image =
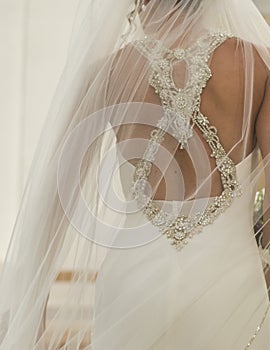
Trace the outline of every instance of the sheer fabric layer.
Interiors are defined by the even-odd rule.
[[[270,287],[267,262],[264,271],[260,260],[256,237],[266,252],[270,243],[269,212],[270,173],[269,168],[270,100],[269,69],[270,29],[251,0],[150,0],[143,11],[130,0],[80,0],[67,58],[35,155],[0,278],[0,350],[115,349],[222,349],[244,350],[261,321],[268,302],[267,291]],[[234,197],[224,211],[190,240],[179,252],[138,207],[132,193],[136,162],[144,157],[151,136],[164,137],[155,159],[149,177],[148,194],[171,215],[182,213],[187,223],[199,211],[214,203],[224,188],[223,176],[227,165],[236,172],[227,172],[228,180],[240,182],[243,195]],[[185,52],[208,33],[225,33],[229,37],[207,57],[206,61],[186,59]],[[176,50],[178,59],[163,66],[155,54],[144,55],[133,45],[146,37],[160,44],[158,48]],[[194,100],[195,83],[191,86],[186,99],[173,99],[174,105],[161,103],[173,97],[186,86],[191,73],[199,77],[205,74],[209,77],[198,98]],[[71,278],[61,299],[53,308],[50,294],[67,259],[71,268]],[[247,349],[266,350],[269,343],[270,326],[268,314],[263,326]],[[153,87],[152,72],[164,73],[169,72],[167,89],[163,92]],[[176,124],[162,136],[155,130],[158,122],[166,112]],[[253,204],[258,185],[263,189],[254,219],[257,229],[255,236],[253,228]],[[209,119],[206,138],[195,118],[200,116],[199,111]],[[226,162],[216,162],[211,145],[219,145]],[[257,163],[255,152],[250,155],[256,143],[264,161]]]

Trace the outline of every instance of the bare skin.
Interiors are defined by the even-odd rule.
[[[261,122],[256,126],[265,97],[265,91],[269,74],[264,64],[255,50],[251,46],[251,51],[254,56],[254,83],[251,100],[252,102],[250,114],[243,117],[245,82],[243,62],[242,42],[237,47],[237,40],[233,38],[228,40],[214,52],[210,66],[213,74],[202,94],[201,112],[208,118],[211,125],[217,128],[220,141],[225,150],[236,164],[240,163],[254,148],[257,138],[260,137],[259,145],[264,148],[268,141],[261,142],[262,136],[258,129],[265,129]],[[175,200],[192,199],[197,187],[196,178],[196,173],[190,157],[185,150],[180,150],[177,146],[177,141],[172,137],[166,134],[166,139],[162,146],[169,150],[174,157],[176,164],[171,163],[163,177],[158,168],[154,165],[149,179],[153,187],[156,187],[154,199],[164,199],[166,191],[165,179],[171,179],[176,185],[180,175],[184,180],[185,193],[184,198],[177,198],[177,187],[170,198],[165,198],[169,200]],[[118,81],[124,80],[130,66],[134,67],[129,79],[135,79],[137,69],[140,70],[146,59],[138,57],[138,53],[134,49],[133,53],[126,56],[125,52],[121,54],[121,72],[117,72]],[[220,175],[215,169],[215,159],[210,157],[211,151],[199,131],[198,136],[201,140],[205,151],[208,155],[208,161],[213,172],[210,196],[215,196],[220,194],[222,190]],[[128,138],[137,137],[148,139],[152,128],[138,125],[130,130],[124,125],[118,134],[118,141]],[[160,99],[151,86],[146,87],[142,82],[142,89],[146,92],[141,96],[139,90],[134,97],[133,101],[141,101],[161,105]],[[183,66],[176,66],[174,70],[174,78],[176,85],[180,85],[183,78]],[[243,125],[248,119],[247,132],[242,136]],[[136,159],[128,161],[135,165]],[[163,178],[157,187],[161,176]],[[133,59],[137,61],[134,66]],[[122,97],[120,102],[125,102]]]

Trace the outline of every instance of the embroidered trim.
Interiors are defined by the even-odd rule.
[[[138,161],[134,174],[132,190],[138,205],[147,217],[171,242],[178,250],[182,249],[194,235],[200,233],[204,227],[214,222],[214,220],[232,204],[234,198],[241,195],[241,187],[237,180],[236,167],[220,143],[216,128],[210,125],[208,119],[200,112],[201,94],[211,76],[211,71],[208,64],[211,53],[230,36],[224,33],[209,34],[201,39],[188,49],[169,49],[162,47],[159,41],[147,37],[143,40],[135,42],[134,46],[150,59],[152,70],[149,79],[149,83],[160,97],[164,111],[164,115],[159,121],[156,128],[151,132],[151,137],[142,159]],[[224,190],[220,196],[214,197],[214,201],[204,210],[191,217],[180,215],[176,217],[172,214],[164,211],[145,194],[145,190],[154,160],[166,132],[172,130],[172,134],[179,140],[180,147],[184,148],[192,134],[192,129],[195,123],[202,132],[212,152],[211,157],[215,157],[218,170],[221,175],[221,179]],[[189,74],[187,82],[183,89],[178,89],[173,82],[172,73],[172,64],[176,60],[186,60]]]
[[[150,60],[152,68],[149,79],[149,84],[155,89],[155,93],[160,97],[165,114],[168,118],[163,118],[162,124],[157,126],[163,128],[168,127],[172,135],[179,141],[181,150],[188,145],[188,139],[194,135],[192,131],[194,124],[190,122],[193,116],[199,113],[201,100],[200,96],[203,89],[212,75],[208,63],[211,53],[230,36],[224,33],[218,33],[212,34],[208,33],[187,49],[168,49],[162,46],[161,41],[147,37],[143,40],[135,41],[133,44],[138,50]],[[188,77],[184,88],[179,88],[175,85],[172,73],[173,71],[173,64],[178,61],[185,61],[187,65]]]

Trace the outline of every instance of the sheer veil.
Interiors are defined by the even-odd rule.
[[[213,221],[231,209],[222,204],[223,196],[230,205],[246,195],[260,190],[265,202],[255,210],[254,223],[256,231],[245,232],[251,242],[257,241],[266,277],[270,262],[268,251],[270,236],[269,212],[270,170],[270,146],[264,135],[270,132],[270,105],[266,103],[270,66],[270,29],[251,0],[152,0],[145,2],[130,0],[80,0],[66,63],[47,117],[32,165],[0,278],[0,350],[35,349],[110,349],[135,349],[135,338],[143,339],[136,349],[148,349],[177,316],[177,308],[167,309],[161,330],[148,323],[147,335],[139,331],[140,320],[134,322],[130,344],[117,344],[118,321],[144,306],[158,308],[153,302],[154,291],[178,301],[180,291],[174,288],[179,270],[174,266],[178,258],[184,259],[189,253],[185,243],[173,246],[161,229],[164,218],[154,211],[155,225],[141,209],[147,206],[149,198],[165,201],[193,203],[185,214],[194,223],[208,207],[214,197],[222,202],[211,214]],[[44,328],[44,312],[51,288],[67,257],[72,258],[74,274],[68,288],[54,314]],[[152,73],[165,52],[171,59],[175,84],[171,97],[159,89],[159,76]],[[248,309],[247,320],[254,318],[254,324],[259,325],[267,306],[262,295],[258,292],[256,307]],[[208,116],[212,140],[202,137],[193,117],[201,111]],[[230,271],[237,271],[250,252],[237,240],[239,251],[238,259],[232,261]],[[237,170],[252,154],[255,159],[247,178],[237,178]],[[170,97],[182,112],[180,119],[174,119],[176,112],[172,109],[166,114],[169,119],[162,124],[160,120],[169,106]],[[211,148],[217,140],[216,131],[224,150],[216,164]],[[114,313],[115,324],[107,324],[105,308]],[[129,300],[128,288],[135,290],[139,301]],[[204,288],[219,282],[222,276],[218,275],[207,282]],[[193,96],[194,100],[187,99],[181,92],[189,85],[188,95]],[[153,141],[147,159],[145,154],[151,134]],[[199,254],[189,261],[190,267],[198,262]],[[110,333],[115,335],[110,343],[103,342]],[[145,261],[152,258],[151,268],[145,269]],[[138,266],[143,273],[139,278],[134,272]],[[142,288],[152,281],[153,291]],[[236,230],[233,222],[228,225],[228,230]],[[197,232],[203,239],[205,227]],[[220,259],[225,259],[229,243]],[[235,307],[247,302],[243,297]],[[247,297],[250,284],[245,281]],[[156,125],[166,133],[157,133]],[[171,291],[164,290],[165,285],[173,287]],[[104,291],[110,289],[106,301]],[[149,166],[149,161],[154,164],[153,172]],[[205,222],[201,226],[209,226],[212,222]],[[169,69],[165,61],[162,69]],[[234,315],[228,315],[224,324]],[[157,143],[161,142],[161,146],[157,152]],[[185,316],[190,312],[187,304]],[[246,344],[253,335],[252,330]],[[161,93],[163,104],[157,92]]]

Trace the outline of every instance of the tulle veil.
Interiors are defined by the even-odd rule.
[[[122,330],[117,328],[117,320],[140,307],[122,291],[121,283],[138,292],[149,311],[159,307],[151,303],[152,297],[138,287],[138,282],[155,281],[153,288],[157,292],[163,290],[164,283],[172,284],[177,272],[173,264],[182,250],[171,249],[168,256],[168,249],[153,243],[165,238],[138,210],[135,202],[123,185],[123,180],[134,185],[134,179],[119,170],[127,160],[142,159],[150,133],[163,113],[159,98],[149,91],[148,77],[151,64],[155,64],[155,55],[138,51],[137,44],[150,38],[149,45],[156,53],[164,47],[169,48],[189,50],[200,39],[203,46],[208,44],[209,34],[221,33],[224,37],[235,39],[236,49],[241,51],[243,89],[239,119],[235,124],[238,129],[237,137],[226,152],[237,164],[244,160],[254,148],[250,141],[254,126],[252,117],[256,104],[256,85],[258,64],[266,77],[270,69],[270,29],[251,0],[149,0],[142,6],[142,2],[131,0],[80,0],[77,12],[65,66],[56,90],[31,167],[0,279],[0,350],[104,349],[103,340],[110,331],[113,335],[110,339],[116,339]],[[261,160],[254,168],[241,192],[261,190],[264,200],[255,211],[254,224],[258,229],[249,236],[261,244],[262,267],[267,275],[268,243],[270,239],[269,216],[269,194],[270,186],[269,155],[270,147],[268,143],[268,151],[261,152]],[[164,198],[176,200],[211,198],[213,168],[203,145],[204,141],[196,137],[194,149],[190,151],[197,185],[188,193],[183,176],[177,185],[167,178]],[[50,291],[68,255],[72,259],[74,273],[68,289],[50,320],[45,321],[45,311]],[[162,330],[155,331],[143,320],[137,320],[132,337],[141,336],[140,349],[150,349],[150,344],[155,342]],[[168,148],[164,147],[157,166],[165,171],[181,141],[177,140]],[[186,81],[187,67],[181,60],[178,65],[178,85],[181,89]],[[111,342],[105,349],[133,349],[133,339],[117,348],[117,340]],[[148,255],[155,258],[155,267],[144,271],[144,263]],[[115,313],[115,324],[107,324],[105,306]],[[175,311],[166,309],[166,326],[174,322]],[[140,278],[132,272],[139,266],[144,274]],[[110,298],[102,303],[104,290],[110,290]],[[136,331],[140,326],[148,331],[147,335]],[[239,262],[246,257],[243,251],[239,251]],[[116,265],[119,254],[122,258],[123,266]],[[258,296],[257,308],[261,308],[262,300]],[[256,310],[251,309],[248,317],[252,318]],[[137,216],[134,222],[130,218],[135,211]],[[157,176],[154,187],[161,179]],[[101,276],[112,276],[107,280]],[[270,125],[270,106],[268,120]],[[260,318],[254,322],[260,324]]]

